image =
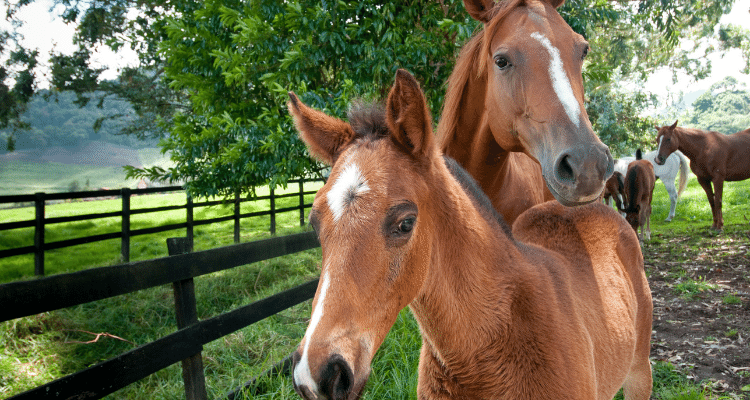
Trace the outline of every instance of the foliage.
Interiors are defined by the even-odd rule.
[[[234,0],[223,3],[215,1],[96,0],[88,2],[61,0],[65,20],[80,23],[76,39],[81,49],[72,55],[52,57],[52,80],[57,90],[75,90],[81,105],[96,97],[98,105],[115,96],[133,103],[133,111],[122,131],[140,137],[163,137],[162,151],[170,153],[177,165],[173,168],[129,169],[129,176],[188,181],[192,194],[225,195],[259,184],[283,184],[291,177],[321,173],[321,166],[308,157],[285,112],[286,92],[294,89],[306,102],[342,118],[353,97],[382,98],[396,68],[407,68],[424,84],[434,115],[439,115],[445,81],[452,68],[456,51],[479,26],[468,17],[460,0],[418,0],[407,3],[394,1],[359,4],[337,1],[292,0],[287,2]],[[633,95],[618,89],[618,80],[645,79],[656,67],[669,66],[702,78],[711,66],[679,49],[680,38],[705,38],[698,43],[706,53],[717,49],[706,45],[720,16],[731,8],[732,0],[687,0],[683,2],[579,0],[567,2],[559,11],[570,25],[590,41],[592,48],[583,72],[590,101],[587,106],[595,127],[616,153],[644,142],[645,128],[653,122],[637,116],[651,101],[650,95],[636,91]],[[116,50],[125,46],[138,50],[140,66],[123,70],[117,81],[99,82],[99,71],[88,66],[90,53],[103,44]],[[744,30],[728,27],[720,32],[722,49],[743,46]],[[31,0],[23,0],[9,8],[9,16]],[[121,114],[111,113],[105,118],[120,118]]]
[[[694,101],[693,106],[682,118],[679,125],[694,127],[700,129],[720,132],[730,134],[750,128],[750,91],[744,88],[744,84],[740,83],[733,77],[726,77],[725,79],[712,85],[709,89]]]
[[[145,141],[126,135],[121,135],[120,130],[124,122],[120,120],[96,123],[113,114],[124,115],[132,114],[133,110],[129,103],[124,101],[109,101],[100,108],[91,103],[81,107],[76,104],[76,96],[71,92],[53,92],[46,90],[41,90],[31,99],[21,120],[27,125],[27,131],[16,139],[16,149],[46,148],[56,146],[76,146],[91,140],[97,140],[119,145],[137,148],[148,147],[156,147],[156,140]],[[0,130],[0,140],[7,140],[14,132],[9,128]]]

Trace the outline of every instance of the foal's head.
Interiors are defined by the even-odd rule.
[[[656,127],[657,131],[658,131],[656,139],[658,147],[658,152],[654,162],[659,165],[663,165],[671,154],[679,148],[679,139],[674,134],[675,129],[677,126],[678,120],[673,125],[669,126]]]
[[[523,151],[539,161],[547,185],[555,198],[565,205],[577,205],[595,200],[603,190],[605,182],[613,172],[613,159],[608,149],[594,133],[585,108],[582,66],[589,49],[588,41],[572,30],[555,9],[563,0],[544,0],[508,1],[495,4],[494,0],[464,0],[465,6],[474,18],[484,23],[484,47],[479,55],[487,80],[486,106],[488,123],[498,144],[506,150]]]
[[[331,174],[325,186],[317,193],[310,216],[310,223],[316,231],[322,246],[322,266],[320,282],[313,303],[313,312],[305,336],[294,355],[294,387],[304,399],[357,399],[369,375],[371,360],[402,308],[406,307],[419,292],[427,270],[429,247],[425,234],[432,224],[429,219],[431,172],[441,159],[432,142],[431,118],[418,83],[409,73],[399,70],[384,109],[352,110],[347,123],[307,107],[292,93],[289,107],[301,136],[315,156],[332,165]]]

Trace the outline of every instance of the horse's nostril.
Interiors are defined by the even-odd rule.
[[[558,180],[566,182],[575,182],[575,172],[573,167],[570,163],[572,157],[568,154],[565,154],[560,157],[555,170],[555,173],[558,179]]]
[[[340,354],[333,355],[321,376],[320,388],[322,393],[332,400],[346,399],[352,389],[353,381],[353,374],[351,369],[348,364]]]

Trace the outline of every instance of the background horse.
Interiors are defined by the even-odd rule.
[[[627,202],[625,208],[619,211],[626,213],[625,218],[637,234],[639,225],[640,227],[639,241],[650,240],[650,224],[651,206],[653,191],[655,183],[655,178],[653,165],[647,160],[642,159],[640,150],[636,151],[636,160],[630,162],[625,179],[625,191]]]
[[[658,150],[654,150],[643,155],[643,158],[651,162],[654,170],[655,177],[662,181],[669,195],[670,201],[670,211],[665,221],[669,222],[674,218],[678,199],[684,191],[687,185],[688,175],[688,160],[681,152],[676,151],[670,155],[662,165],[656,163],[655,159],[658,154]],[[635,160],[635,157],[625,157],[615,160],[614,169],[624,175],[626,174],[629,163]],[[675,188],[675,179],[679,173],[679,188]]]
[[[602,198],[607,205],[611,207],[612,203],[613,199],[616,207],[619,210],[623,208],[623,203],[626,201],[624,185],[624,177],[619,171],[614,171],[613,175],[606,182],[604,190],[602,194]]]
[[[687,128],[677,127],[677,121],[671,126],[665,126],[658,128],[657,141],[659,145],[658,152],[655,162],[661,166],[665,163],[669,155],[678,150],[685,154],[690,160],[690,168],[696,176],[699,183],[705,192],[712,210],[713,221],[712,230],[723,230],[722,199],[724,181],[740,181],[750,178],[750,129],[727,135],[718,132]]]
[[[309,219],[322,245],[322,269],[309,326],[294,356],[293,378],[296,391],[305,399],[358,399],[370,373],[371,360],[402,309],[409,304],[423,334],[419,371],[418,394],[419,399],[611,399],[622,385],[626,399],[648,400],[652,384],[649,357],[652,314],[651,296],[636,235],[615,211],[599,202],[571,209],[553,201],[529,209],[516,220],[512,233],[470,176],[454,161],[443,157],[434,143],[429,111],[417,81],[407,72],[400,70],[383,109],[351,110],[349,124],[304,106],[292,93],[289,108],[302,137],[313,154],[332,165],[330,179],[317,193]]]
[[[448,82],[443,110],[438,127],[438,146],[467,169],[489,196],[493,204],[506,220],[512,223],[521,212],[536,204],[555,198],[565,205],[578,205],[596,200],[602,192],[605,181],[613,172],[613,160],[608,149],[594,133],[585,109],[581,66],[589,48],[584,38],[573,31],[554,9],[563,2],[559,0],[511,0],[495,4],[493,0],[464,0],[465,7],[472,17],[484,23],[484,28],[463,47]]]

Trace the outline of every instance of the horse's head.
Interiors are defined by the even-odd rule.
[[[557,200],[566,205],[577,205],[593,201],[600,195],[606,181],[613,172],[613,159],[607,146],[602,143],[592,129],[584,104],[584,90],[581,71],[584,59],[589,49],[587,41],[571,29],[555,9],[563,1],[549,0],[510,1],[495,4],[493,0],[464,0],[465,7],[474,18],[484,23],[484,47],[480,56],[487,77],[486,106],[486,121],[499,145],[506,150],[525,152],[540,162],[546,184]]]
[[[371,360],[401,310],[415,298],[422,285],[429,263],[429,245],[425,233],[429,226],[429,194],[427,183],[431,170],[440,158],[433,140],[430,114],[418,83],[409,73],[399,70],[384,109],[350,110],[349,124],[307,107],[292,93],[289,108],[300,134],[313,155],[333,166],[326,185],[318,191],[310,215],[310,223],[316,231],[322,247],[321,279],[313,302],[313,311],[306,333],[294,355],[293,381],[296,392],[306,399],[357,399],[369,376]]]
[[[679,140],[674,133],[675,129],[677,126],[678,120],[673,125],[669,126],[656,127],[657,131],[658,131],[656,139],[658,150],[655,160],[656,164],[663,165],[671,154],[679,148]]]

